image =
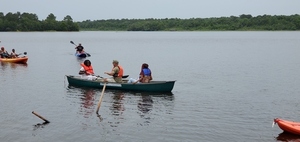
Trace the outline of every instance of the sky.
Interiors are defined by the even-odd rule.
[[[61,21],[65,16],[70,15],[74,21],[117,19],[138,19],[155,18],[159,19],[170,18],[182,18],[180,19],[199,18],[224,17],[237,16],[244,14],[251,14],[252,16],[265,15],[263,14],[272,15],[287,15],[300,14],[300,0],[204,0],[130,0],[0,0],[0,12],[6,14],[10,12],[14,13],[19,12],[23,13],[24,12],[36,14],[40,20],[46,19],[49,14],[52,13],[56,16],[56,20]]]

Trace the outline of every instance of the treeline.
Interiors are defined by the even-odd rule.
[[[95,20],[93,21],[89,20],[83,21],[78,23],[80,30],[89,30],[112,31],[233,31],[237,30],[241,31],[248,30],[267,30],[271,31],[280,30],[300,30],[300,16],[297,14],[289,16],[282,16],[284,15],[277,16],[265,15],[253,17],[253,15],[243,14],[238,17],[234,16],[227,17],[213,18],[201,18],[181,19],[177,18],[155,19],[125,19],[117,20],[119,19],[101,20]]]
[[[77,23],[72,21],[74,20],[68,15],[61,21],[57,21],[55,15],[51,13],[48,15],[46,19],[41,21],[39,20],[37,15],[36,14],[28,13],[21,13],[23,14],[19,13],[21,12],[13,13],[10,12],[5,15],[1,12],[0,13],[0,31],[79,31],[79,27]]]

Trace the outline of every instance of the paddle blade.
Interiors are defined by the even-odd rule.
[[[92,56],[88,53],[85,54],[89,57]]]
[[[275,123],[273,120],[272,127],[273,128],[275,124]]]
[[[69,42],[72,44],[74,44],[74,42],[72,41]]]
[[[25,55],[27,55],[27,52],[22,53]]]

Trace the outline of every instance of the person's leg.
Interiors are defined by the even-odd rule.
[[[86,77],[88,78],[86,79],[91,80],[96,80],[98,78],[96,76],[90,75]]]
[[[133,83],[137,81],[136,79],[130,78],[127,83]]]
[[[114,82],[116,81],[112,78],[105,78],[104,81],[107,82]]]

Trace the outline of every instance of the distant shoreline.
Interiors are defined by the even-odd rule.
[[[295,31],[300,30],[300,15],[297,14],[288,16],[282,16],[284,15],[277,16],[265,15],[253,17],[250,15],[243,14],[238,17],[234,16],[227,17],[213,18],[200,18],[180,19],[176,18],[154,19],[153,18],[147,19],[124,19],[96,20],[92,21],[88,20],[77,23],[80,28],[80,31]]]
[[[300,15],[296,14],[288,16],[282,15],[273,15],[275,16],[267,15],[261,15],[254,17],[248,14],[243,14],[239,16],[222,17],[216,18],[217,17],[207,18],[197,18],[183,19],[175,18],[155,19],[151,18],[145,19],[118,19],[98,20],[90,21],[92,20],[87,20],[80,22],[73,22],[72,17],[68,15],[61,21],[57,21],[55,16],[51,12],[46,19],[41,21],[38,18],[36,14],[28,13],[22,13],[19,12],[15,13],[8,13],[4,16],[0,16],[0,32],[12,32],[10,31],[19,32],[26,32],[43,31],[47,32],[60,31],[64,32],[79,31],[300,31]]]

